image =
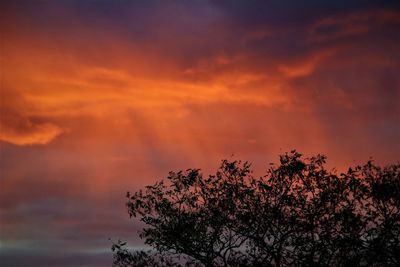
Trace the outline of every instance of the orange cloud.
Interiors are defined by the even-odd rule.
[[[101,127],[108,127],[109,120],[123,120],[132,112],[139,111],[144,114],[150,114],[156,125],[167,117],[171,119],[187,116],[189,105],[234,104],[253,104],[265,106],[287,105],[291,101],[285,83],[279,78],[273,78],[271,74],[239,69],[235,67],[248,60],[240,55],[231,57],[224,53],[202,60],[190,68],[182,68],[158,55],[141,54],[141,48],[131,50],[131,46],[123,40],[115,40],[119,45],[119,54],[129,54],[131,59],[120,59],[114,62],[112,57],[102,62],[87,62],[86,50],[80,51],[71,50],[67,45],[60,45],[57,50],[48,49],[48,39],[38,35],[29,46],[16,37],[10,38],[6,44],[6,53],[3,64],[9,66],[5,73],[3,92],[14,97],[5,99],[2,104],[14,113],[18,114],[18,118],[11,118],[4,128],[1,140],[19,145],[38,144],[47,144],[56,138],[68,128],[72,131],[65,121],[91,116]],[[154,75],[158,70],[157,62],[165,62],[169,66],[168,75]],[[24,121],[24,131],[11,126],[20,123],[17,121]],[[195,81],[190,78],[194,76],[201,77],[204,72],[204,77]],[[93,51],[100,48],[92,47]],[[109,50],[115,46],[110,45]],[[168,114],[163,112],[169,110]]]
[[[37,144],[44,145],[49,143],[62,133],[63,129],[53,124],[49,123],[34,124],[27,122],[24,126],[25,130],[16,129],[3,124],[1,126],[0,136],[0,140],[3,141],[18,145],[33,145]]]
[[[299,62],[297,62],[290,64],[282,64],[278,66],[278,70],[285,76],[289,78],[293,78],[307,76],[313,73],[323,61],[330,57],[334,55],[338,49],[336,48],[327,49],[313,53]]]

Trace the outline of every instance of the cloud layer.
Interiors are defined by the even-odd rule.
[[[307,154],[326,153],[331,165],[339,168],[368,160],[372,156],[381,164],[399,160],[400,116],[400,56],[398,52],[400,17],[400,10],[396,1],[332,1],[326,4],[316,0],[301,4],[296,1],[134,1],[2,1],[0,18],[1,42],[0,164],[1,176],[0,198],[1,242],[0,261],[10,266],[17,262],[27,261],[32,266],[70,266],[108,266],[109,262],[99,262],[110,257],[108,237],[127,239],[135,246],[142,246],[135,231],[141,226],[130,222],[124,208],[124,195],[127,190],[134,190],[166,175],[169,171],[192,167],[201,168],[207,173],[216,170],[219,160],[232,156],[252,161],[258,173],[262,173],[269,162],[276,161],[278,154],[295,148]]]

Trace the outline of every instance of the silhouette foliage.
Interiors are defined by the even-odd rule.
[[[326,156],[320,155],[306,159],[296,151],[280,156],[280,165],[272,165],[262,177],[253,177],[249,162],[223,160],[217,173],[204,178],[199,169],[189,169],[184,172],[170,172],[166,181],[160,181],[133,194],[128,193],[127,207],[130,216],[139,218],[146,226],[140,233],[140,237],[154,249],[148,252],[140,251],[129,252],[121,241],[113,245],[114,257],[114,266],[321,266],[400,266],[400,164],[394,164],[384,168],[376,166],[370,161],[362,166],[358,166],[338,175],[335,170],[329,171],[324,167]]]

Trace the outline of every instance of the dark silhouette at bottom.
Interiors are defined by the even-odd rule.
[[[114,266],[260,266],[400,266],[400,163],[382,167],[376,166],[371,161],[362,166],[351,168],[345,173],[338,174],[335,170],[329,171],[324,167],[326,156],[319,155],[306,159],[296,151],[280,156],[280,165],[272,165],[263,177],[253,177],[249,162],[223,160],[215,175],[204,177],[197,168],[178,172],[170,172],[166,179],[133,194],[128,193],[127,207],[130,216],[139,218],[146,226],[140,233],[140,237],[153,249],[149,251],[128,251],[126,244],[119,241],[111,246],[114,253]]]

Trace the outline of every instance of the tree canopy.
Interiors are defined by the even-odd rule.
[[[349,168],[347,172],[338,174],[335,170],[327,170],[325,166],[326,157],[322,155],[306,158],[295,151],[280,156],[280,164],[271,165],[263,177],[254,177],[249,162],[223,160],[216,174],[204,177],[199,169],[189,169],[185,171],[170,172],[166,180],[160,181],[137,192],[127,194],[127,207],[130,216],[139,218],[146,226],[139,234],[145,243],[154,249],[147,251],[129,251],[123,242],[113,243],[114,259],[114,266],[301,266],[400,266],[400,163],[382,167],[377,166],[371,161],[361,166]]]

